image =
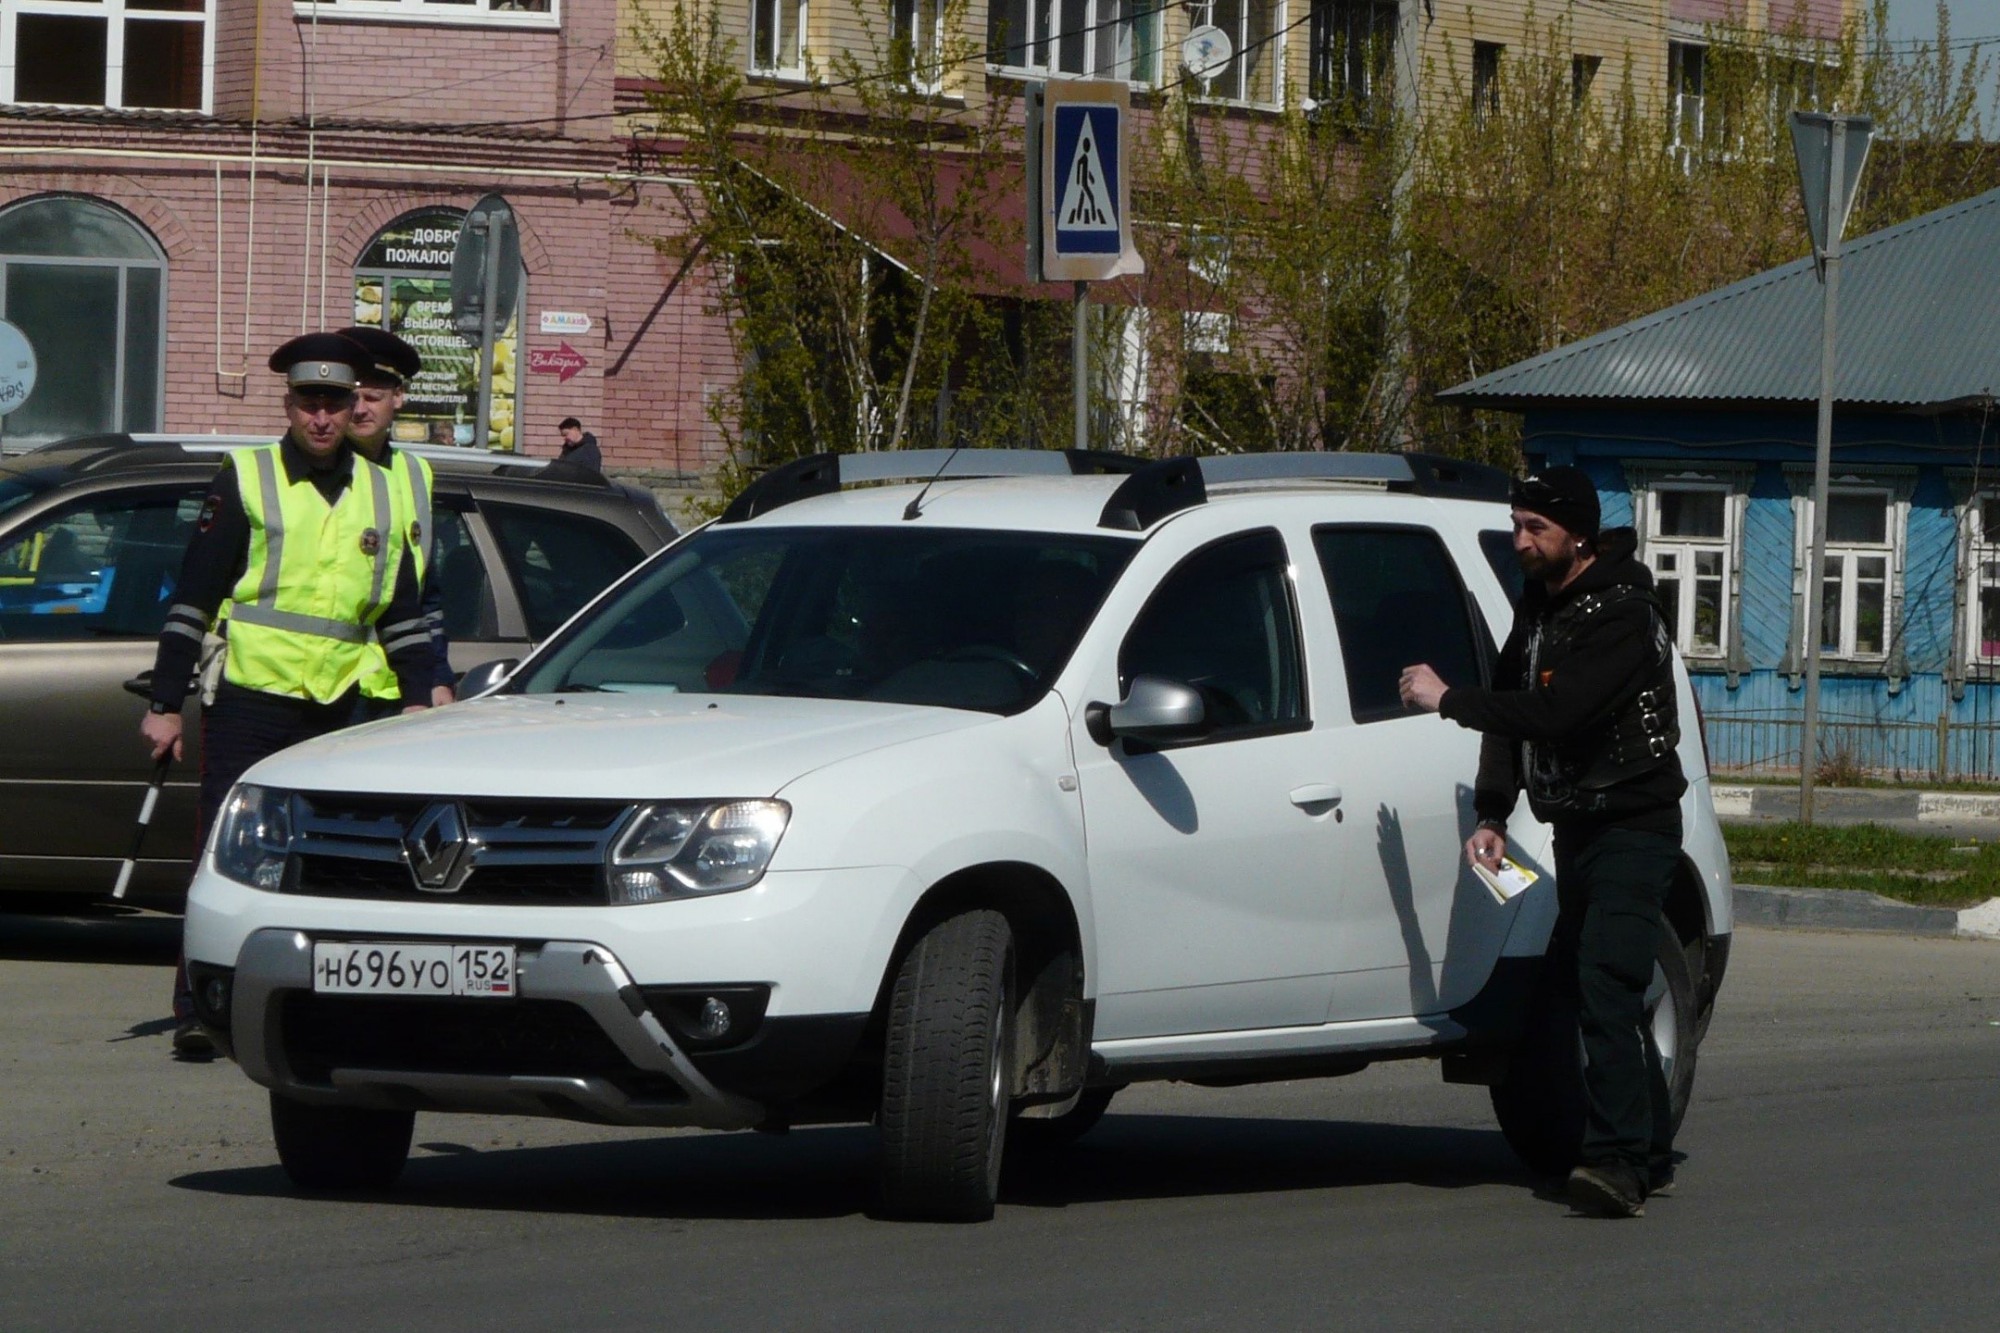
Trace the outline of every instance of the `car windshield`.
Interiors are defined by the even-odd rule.
[[[518,685],[527,694],[578,691],[718,693],[857,699],[1009,713],[1027,707],[1044,693],[1137,544],[1128,538],[947,529],[811,528],[732,530],[711,527],[673,548],[551,644]]]

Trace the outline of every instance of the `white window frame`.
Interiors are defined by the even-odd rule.
[[[1085,0],[1084,69],[1067,71],[1060,67],[1060,46],[1064,31],[1057,26],[1062,0],[1019,0],[1033,28],[1022,41],[1010,32],[1004,37],[1007,47],[1022,47],[1025,58],[1019,63],[1010,63],[1004,58],[987,66],[991,72],[1011,75],[1106,78],[1112,76],[1098,69],[1095,33],[1102,25],[1113,22],[1121,0]],[[1152,88],[1160,82],[1164,38],[1163,7],[1144,0],[1139,18],[1151,31],[1150,69],[1135,70],[1135,76],[1125,81],[1134,88]],[[1008,8],[1006,0],[988,0],[992,11]]]
[[[547,12],[506,8],[517,0],[304,0],[294,0],[294,14],[301,19],[315,19],[321,23],[348,21],[406,23],[440,26],[552,29],[560,29],[562,0],[550,0]]]
[[[1668,60],[1669,100],[1671,111],[1672,145],[1685,153],[1700,149],[1705,131],[1705,77],[1708,46],[1705,42],[1674,39],[1669,42]],[[1694,57],[1693,93],[1686,91],[1688,81],[1686,73],[1690,56]]]
[[[216,0],[205,0],[201,9],[193,11],[152,10],[128,6],[125,0],[0,0],[0,104],[24,106],[90,106],[94,109],[123,110],[123,73],[125,65],[126,23],[129,17],[149,21],[168,21],[202,25],[202,87],[199,108],[129,108],[143,113],[192,116],[212,114],[215,70]],[[18,20],[23,14],[102,19],[107,25],[106,48],[105,101],[95,104],[21,102],[15,95],[18,60]]]
[[[947,0],[893,0],[893,34],[908,43],[910,67],[907,71],[910,89],[919,94],[934,95],[943,91],[946,73],[944,59]]]
[[[2000,667],[2000,643],[1993,652],[1983,651],[1981,593],[1990,588],[2000,594],[2000,571],[1989,577],[1984,568],[1987,561],[2000,562],[2000,527],[1990,534],[1985,530],[1983,507],[1988,501],[2000,505],[2000,488],[1989,488],[1973,493],[1966,503],[1963,522],[1966,546],[1966,581],[1967,591],[1964,621],[1964,658],[1966,666],[1976,669]]]
[[[1885,662],[1892,652],[1900,603],[1899,593],[1907,502],[1899,498],[1894,487],[1879,484],[1849,483],[1829,487],[1829,499],[1857,496],[1877,496],[1883,505],[1885,539],[1882,543],[1837,542],[1830,538],[1825,551],[1828,564],[1839,563],[1840,625],[1831,642],[1824,620],[1821,627],[1823,656],[1847,662],[1875,664]],[[1860,560],[1879,558],[1883,561],[1882,640],[1879,649],[1861,653],[1856,646]],[[1810,552],[1814,520],[1812,498],[1803,497],[1801,531],[1805,557],[1800,562],[1810,588]]]
[[[1192,81],[1198,100],[1229,105],[1274,109],[1284,105],[1288,30],[1288,0],[1235,0],[1239,7],[1233,28],[1224,27],[1233,50],[1229,72],[1244,95],[1232,96],[1209,91],[1222,77]],[[1269,82],[1269,97],[1262,98],[1249,94],[1250,70],[1248,59],[1253,10],[1260,5],[1270,10],[1267,38],[1260,49],[1260,66]],[[1192,0],[1188,5],[1191,27],[1212,24],[1217,0]]]
[[[752,74],[798,80],[807,78],[806,63],[808,48],[807,33],[810,11],[809,0],[751,0],[749,14],[749,70]],[[768,16],[789,15],[793,23],[793,38],[787,51],[774,51],[772,60],[761,63]]]
[[[1673,481],[1648,485],[1644,499],[1645,561],[1654,572],[1656,585],[1662,581],[1661,556],[1674,554],[1680,567],[1673,576],[1680,581],[1677,622],[1672,627],[1678,649],[1686,657],[1700,659],[1726,659],[1734,645],[1734,570],[1738,560],[1740,533],[1734,487],[1726,483]],[[1665,534],[1661,528],[1661,496],[1665,493],[1718,495],[1722,501],[1723,531],[1721,537],[1709,538]],[[1697,644],[1694,634],[1698,555],[1715,554],[1720,562],[1719,632],[1715,644]]]

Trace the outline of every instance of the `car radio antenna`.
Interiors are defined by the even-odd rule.
[[[921,504],[931,487],[944,473],[963,446],[954,446],[948,453],[935,474],[926,481],[924,485],[903,511],[902,518],[906,521],[913,520],[921,516]]]

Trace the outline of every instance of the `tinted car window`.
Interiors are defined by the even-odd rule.
[[[148,638],[159,632],[201,504],[202,490],[155,490],[96,497],[63,510],[9,536],[0,554],[0,635],[15,642],[114,637]]]
[[[1512,603],[1518,604],[1525,587],[1525,575],[1513,550],[1512,532],[1488,530],[1480,532],[1478,538],[1481,549]]]
[[[483,561],[473,543],[463,513],[441,505],[435,511],[436,539],[434,576],[439,584],[446,637],[452,641],[476,642],[498,638],[497,616],[492,585]]]
[[[566,512],[484,502],[480,504],[519,588],[530,635],[538,639],[550,635],[600,591],[640,562],[644,554],[631,537],[608,523]]]
[[[1121,692],[1128,691],[1134,676],[1149,673],[1194,686],[1202,692],[1209,722],[1220,730],[1279,725],[1304,719],[1300,641],[1285,545],[1276,532],[1262,532],[1221,542],[1192,555],[1161,583],[1126,637],[1119,654]]]
[[[1406,715],[1397,690],[1400,673],[1405,666],[1426,663],[1448,684],[1483,684],[1482,663],[1464,589],[1441,541],[1428,530],[1369,527],[1317,527],[1313,539],[1328,587],[1342,651],[1353,719],[1365,723]]]
[[[1044,693],[1136,544],[1117,538],[941,529],[808,528],[706,531],[684,542],[543,654],[543,666],[522,684],[530,692],[570,690],[711,692],[857,699],[1007,712],[1026,706]]]

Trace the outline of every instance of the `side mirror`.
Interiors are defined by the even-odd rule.
[[[520,663],[520,659],[504,658],[481,663],[462,674],[458,681],[456,692],[459,700],[468,700],[492,693],[505,683]]]
[[[1206,731],[1206,713],[1201,693],[1192,686],[1156,675],[1138,675],[1133,678],[1126,699],[1117,705],[1093,703],[1086,706],[1085,721],[1093,740],[1108,746],[1118,737],[1157,745],[1192,740]]]

